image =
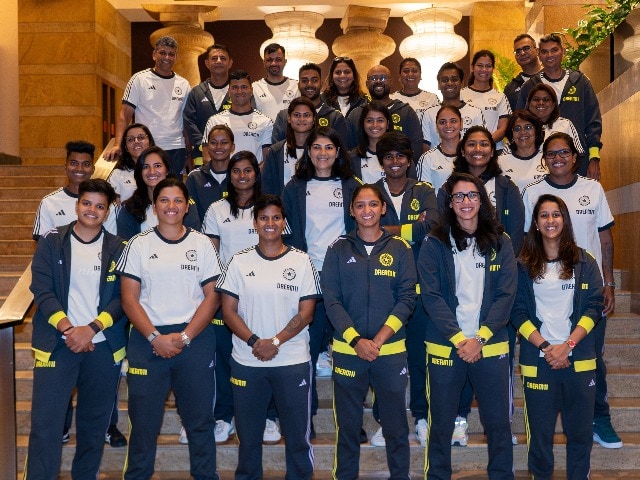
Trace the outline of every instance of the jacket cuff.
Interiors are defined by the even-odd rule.
[[[414,241],[413,240],[412,238],[413,236],[413,225],[411,224],[402,224],[400,230],[401,237],[406,240],[410,242]]]
[[[589,147],[588,154],[589,152],[589,159],[594,158],[600,158],[600,151],[599,147]]]
[[[449,340],[454,346],[466,339],[465,335],[460,331],[449,339]]]
[[[105,311],[106,312],[102,312],[97,316],[97,320],[99,320],[103,326],[103,330],[112,326],[114,322],[112,317],[109,313]]]
[[[477,335],[487,340],[491,339],[493,335],[493,333],[487,326],[483,326],[477,331]]]
[[[67,317],[66,313],[62,311],[58,311],[53,314],[49,317],[48,323],[52,325],[56,330],[59,323],[62,319],[63,319]]]
[[[594,328],[595,324],[594,320],[589,317],[585,316],[582,316],[576,325],[580,326],[586,330],[587,334],[591,332]]]
[[[354,327],[350,327],[345,330],[345,331],[342,336],[346,343],[350,344],[350,343],[355,337],[359,336],[359,334],[355,329]]]
[[[537,329],[533,323],[529,320],[528,320],[522,324],[519,329],[520,334],[526,339],[528,340],[530,336],[533,332],[537,330]]]
[[[394,315],[389,315],[385,323],[385,325],[392,329],[396,334],[401,328],[402,328],[403,324],[401,320],[397,317]]]

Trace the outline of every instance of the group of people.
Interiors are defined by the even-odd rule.
[[[593,439],[610,449],[623,446],[609,420],[603,352],[606,317],[614,309],[612,218],[599,179],[599,113],[586,76],[558,67],[564,51],[560,39],[550,34],[539,42],[524,34],[514,40],[514,54],[524,70],[503,94],[492,88],[494,54],[484,49],[473,55],[471,79],[463,89],[463,69],[446,62],[436,74],[442,98],[420,89],[421,69],[418,59],[404,59],[400,66],[401,90],[391,95],[391,73],[381,64],[367,72],[368,96],[360,90],[357,68],[351,58],[335,57],[322,93],[320,68],[312,63],[301,67],[298,81],[284,77],[285,49],[275,43],[264,48],[265,78],[253,83],[246,71],[229,71],[233,61],[224,45],[211,45],[205,62],[212,76],[192,89],[172,71],[179,46],[170,36],[159,39],[153,53],[154,67],[134,75],[126,89],[116,131],[116,147],[104,155],[117,161],[108,181],[92,179],[94,148],[85,141],[67,144],[68,185],[43,199],[36,216],[32,288],[38,309],[34,319],[33,347],[35,354],[33,410],[26,478],[57,478],[60,462],[60,438],[73,389],[77,388],[77,446],[72,473],[75,479],[98,474],[106,430],[112,431],[119,367],[126,354],[130,429],[124,479],[151,478],[167,395],[172,390],[183,427],[180,442],[189,444],[190,474],[197,479],[217,479],[215,447],[235,433],[239,441],[236,479],[262,478],[262,443],[276,443],[285,435],[287,479],[312,479],[317,408],[316,371],[319,355],[330,348],[336,432],[333,477],[342,480],[357,479],[361,443],[369,440],[363,426],[363,406],[369,388],[374,392],[373,416],[381,426],[369,441],[386,449],[390,479],[410,478],[409,428],[405,403],[407,384],[417,440],[425,447],[425,479],[451,478],[451,445],[468,445],[467,418],[475,394],[488,446],[488,472],[490,479],[514,479],[512,419],[515,345],[519,334],[529,469],[535,478],[552,478],[555,419],[561,410],[567,437],[567,478],[588,477]],[[181,182],[187,150],[204,161]]]

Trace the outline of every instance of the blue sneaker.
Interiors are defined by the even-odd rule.
[[[620,438],[616,433],[611,424],[610,419],[606,418],[602,419],[595,419],[593,425],[593,440],[605,448],[614,449],[622,448],[623,444]]]

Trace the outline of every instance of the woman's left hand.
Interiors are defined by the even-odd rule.
[[[571,351],[566,343],[556,345],[552,345],[548,347],[544,350],[544,357],[550,367],[555,370],[560,369],[566,368],[570,366],[569,355],[570,351]]]
[[[263,361],[267,361],[272,360],[276,356],[278,352],[278,348],[273,344],[271,339],[259,339],[254,344],[252,352],[255,357],[259,360]]]

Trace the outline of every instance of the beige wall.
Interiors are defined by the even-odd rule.
[[[18,0],[19,53],[20,57],[20,152],[23,163],[58,163],[64,156],[64,144],[71,139],[85,139],[95,144],[100,151],[102,145],[102,129],[108,126],[103,125],[102,92],[103,81],[115,87],[120,95],[130,75],[130,23],[105,0]]]
[[[0,153],[18,157],[19,153],[19,130],[18,126],[19,110],[18,92],[19,88],[18,45],[18,0],[4,0],[0,20],[0,56],[2,60],[2,82],[0,82]]]

